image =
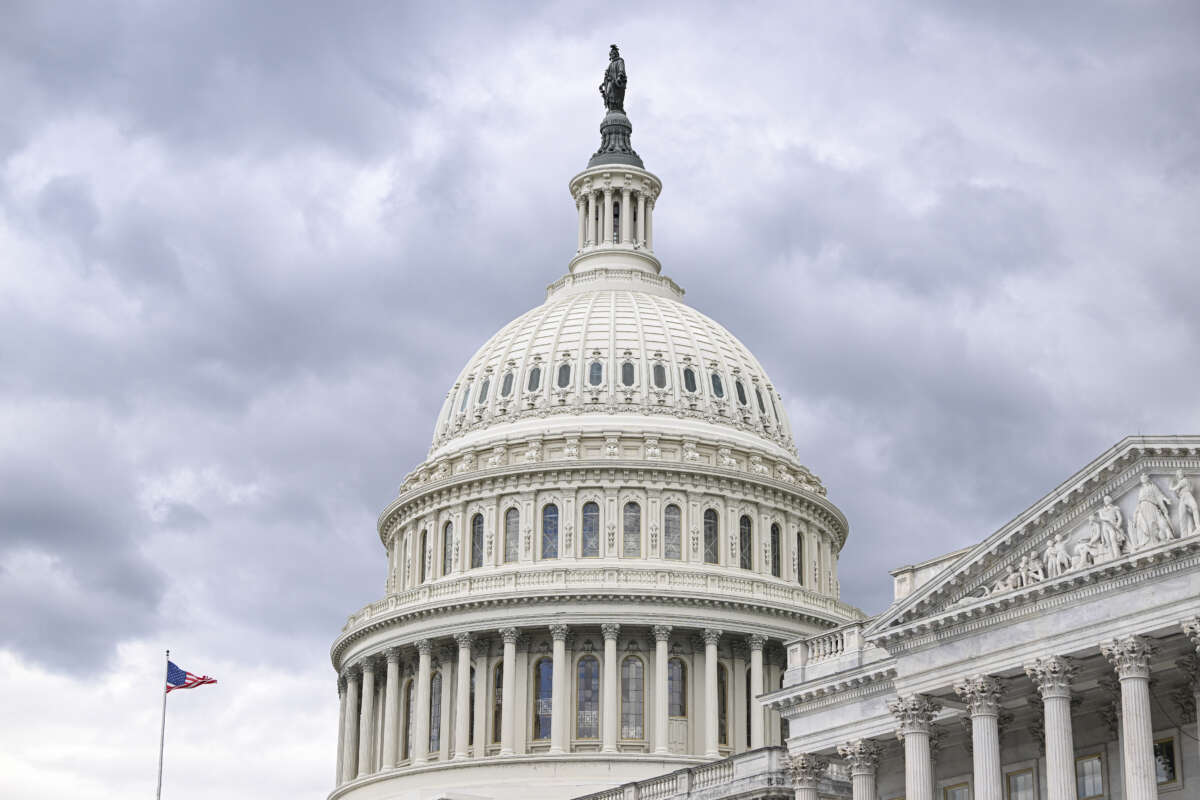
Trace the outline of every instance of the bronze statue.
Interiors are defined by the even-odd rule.
[[[599,90],[605,102],[606,110],[624,112],[623,105],[627,80],[624,62],[620,55],[617,45],[613,44],[610,48],[610,62],[606,70],[604,80],[599,86]]]

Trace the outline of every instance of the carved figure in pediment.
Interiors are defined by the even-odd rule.
[[[1071,568],[1078,569],[1094,565],[1099,549],[1099,543],[1094,541],[1092,537],[1083,537],[1075,545]]]
[[[1182,470],[1176,470],[1175,479],[1170,488],[1179,502],[1179,526],[1181,537],[1189,536],[1200,532],[1200,511],[1188,478],[1184,475]]]
[[[1044,574],[1040,565],[1034,560],[1027,555],[1022,557],[1019,566],[1019,570],[1022,586],[1028,586],[1044,580]]]
[[[1095,513],[1100,529],[1100,536],[1104,546],[1108,552],[1110,558],[1116,559],[1127,550],[1128,542],[1122,530],[1124,521],[1120,508],[1113,503],[1111,496],[1105,495],[1103,499],[1103,506]]]
[[[1064,544],[1062,534],[1057,534],[1050,539],[1043,556],[1043,563],[1046,577],[1051,579],[1059,576],[1071,568],[1071,559]]]
[[[1168,509],[1169,501],[1156,484],[1151,481],[1148,475],[1143,474],[1140,479],[1141,485],[1138,492],[1136,508],[1134,514],[1134,527],[1137,538],[1133,546],[1138,549],[1164,543],[1174,538],[1170,524]]]
[[[1021,575],[1013,565],[1009,565],[1007,569],[1007,574],[999,579],[993,587],[993,592],[998,593],[1022,588],[1023,584],[1023,580]]]

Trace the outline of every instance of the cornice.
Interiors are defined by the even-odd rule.
[[[781,712],[804,704],[806,712],[844,703],[851,700],[866,698],[895,691],[895,679],[898,675],[894,660],[852,672],[834,675],[827,679],[807,685],[803,684],[782,689],[763,698],[763,703],[773,710]]]

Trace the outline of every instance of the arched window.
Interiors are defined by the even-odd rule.
[[[695,393],[698,389],[695,371],[690,366],[683,369],[683,382],[685,391],[691,393]]]
[[[600,666],[597,657],[588,655],[580,659],[577,664],[576,697],[576,739],[599,739],[599,702]]]
[[[440,670],[432,675],[430,687],[429,748],[431,754],[440,752],[441,713],[442,674]]]
[[[582,521],[581,544],[583,557],[598,557],[600,553],[599,506],[594,501],[583,504],[582,513]]]
[[[680,507],[674,504],[669,504],[664,511],[663,542],[663,552],[664,558],[678,560],[682,558],[682,524]]]
[[[640,657],[630,655],[625,657],[621,665],[621,738],[626,739],[644,739],[644,667]]]
[[[641,524],[640,505],[635,502],[627,502],[623,509],[623,526],[622,555],[626,557],[640,557],[641,551]]]
[[[415,696],[415,685],[413,680],[409,679],[404,690],[405,706],[405,711],[403,719],[403,742],[402,746],[403,758],[411,758],[413,746],[412,737],[414,730]]]
[[[603,365],[598,361],[594,361],[589,364],[588,382],[590,386],[598,386],[601,384],[603,376]]]
[[[735,380],[735,389],[738,401],[740,405],[745,406],[748,404],[748,400],[743,383],[740,379]]]
[[[460,412],[465,411],[469,401],[472,383],[468,382],[463,386],[460,404]]]
[[[471,666],[470,671],[469,706],[468,741],[468,745],[474,745],[475,711],[476,673],[475,667]]]
[[[620,213],[621,205],[619,201],[613,201],[613,207],[612,218],[613,222],[612,241],[615,242],[620,242]]]
[[[541,368],[535,365],[529,372],[527,382],[527,391],[532,392],[536,391],[540,388]]]
[[[747,667],[744,674],[745,678],[745,718],[747,722],[745,733],[745,746],[749,749],[750,743],[750,723],[753,705],[751,674],[750,668]]]
[[[781,577],[781,531],[778,524],[772,524],[770,530],[771,574],[776,577]]]
[[[719,540],[718,515],[715,509],[707,509],[704,513],[703,522],[704,544],[704,562],[710,564],[717,564],[719,560]]]
[[[490,385],[490,379],[485,378],[482,383],[480,389],[479,394],[476,401],[478,405],[484,405],[487,401],[487,397]]]
[[[558,558],[558,531],[559,515],[557,505],[549,504],[543,507],[542,516],[541,558],[546,559]]]
[[[719,663],[717,673],[718,734],[719,745],[729,745],[728,706],[729,677],[727,667]]]
[[[493,743],[500,743],[502,739],[503,707],[503,662],[496,664],[493,673],[493,692],[491,738]]]
[[[752,524],[749,516],[744,515],[740,517],[739,526],[739,543],[740,567],[744,569],[753,569],[752,532]]]
[[[654,388],[663,389],[666,387],[666,371],[664,365],[660,363],[653,364],[652,373]]]
[[[443,576],[451,574],[453,570],[453,526],[452,522],[446,522],[443,528],[443,534],[442,541],[443,545],[442,574]]]
[[[557,384],[559,388],[565,388],[569,385],[571,369],[570,364],[564,363],[559,366],[558,373]]]
[[[482,514],[477,513],[473,516],[471,524],[471,568],[477,568],[483,566],[484,550],[484,522]]]
[[[803,585],[804,581],[804,571],[803,567],[804,563],[803,556],[803,533],[797,530],[796,535],[794,559],[796,579],[799,584]]]
[[[420,549],[417,554],[418,566],[417,564],[418,583],[424,583],[426,579],[426,567],[428,548],[428,534],[426,530],[422,530],[420,538]]]
[[[714,371],[711,375],[711,383],[714,396],[718,398],[724,398],[724,393],[723,383],[719,374]]]
[[[505,515],[505,527],[504,558],[505,564],[517,561],[519,554],[519,511],[515,508],[509,508]]]
[[[755,386],[755,391],[757,400],[757,404],[761,415],[765,418],[766,414],[766,410],[761,389]]]
[[[681,718],[687,716],[687,670],[682,658],[671,658],[668,662],[668,716]]]
[[[500,395],[503,397],[507,397],[511,395],[514,381],[512,370],[505,372],[502,381]]]
[[[635,381],[635,368],[632,362],[627,361],[622,364],[621,371],[621,378],[623,386],[633,386]]]
[[[535,663],[534,670],[534,694],[533,739],[538,740],[551,739],[552,706],[553,664],[551,658],[542,658]]]

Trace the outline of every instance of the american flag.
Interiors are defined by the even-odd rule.
[[[168,693],[175,689],[188,689],[207,684],[213,684],[217,683],[216,679],[206,676],[195,675],[180,668],[172,662],[168,661],[165,691]]]

